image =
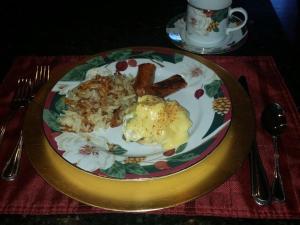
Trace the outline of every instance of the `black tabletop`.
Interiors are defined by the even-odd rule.
[[[1,3],[0,12],[1,35],[0,42],[0,75],[1,81],[15,57],[21,55],[76,55],[93,54],[107,50],[132,46],[154,46],[178,48],[171,43],[166,34],[166,25],[171,18],[186,11],[187,4],[186,0],[154,0],[150,1],[99,1],[95,3],[84,1],[74,1],[70,3],[47,1],[40,1],[36,3],[27,3],[29,1]],[[225,55],[272,55],[292,94],[299,110],[300,102],[300,93],[297,89],[300,85],[298,60],[299,46],[299,6],[296,0],[277,1],[273,0],[248,1],[244,0],[233,0],[233,6],[240,6],[247,10],[249,15],[248,26],[249,33],[246,43],[236,51],[224,54]],[[267,224],[295,224],[300,221],[276,221],[240,219],[201,217],[165,216],[125,214],[115,215],[87,215],[65,216],[0,216],[1,224],[13,224],[17,223],[26,224],[45,223],[78,224],[130,224],[138,223],[145,224],[237,224],[242,223],[249,224],[253,222]]]

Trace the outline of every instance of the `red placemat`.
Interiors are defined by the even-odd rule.
[[[222,66],[237,78],[241,75],[245,75],[248,81],[251,98],[257,115],[261,114],[263,108],[269,101],[275,101],[282,104],[287,114],[288,127],[282,137],[282,142],[280,146],[282,175],[286,193],[286,203],[274,203],[269,206],[260,206],[256,205],[250,195],[250,181],[248,161],[228,180],[216,189],[203,197],[175,207],[147,213],[173,215],[197,215],[246,218],[300,218],[300,118],[292,98],[276,66],[272,57],[266,56],[255,57],[217,56],[206,57]],[[36,215],[94,213],[113,213],[109,211],[88,206],[74,200],[58,192],[44,181],[35,171],[28,160],[26,154],[23,154],[19,177],[13,182],[0,181],[1,192],[0,201],[0,214],[29,214]],[[0,116],[2,117],[7,113],[10,99],[16,82],[16,77],[22,75],[24,71],[33,74],[35,69],[35,65],[48,64],[53,68],[57,65],[61,65],[78,62],[86,56],[49,56],[47,57],[18,57],[11,68],[0,87]],[[260,118],[257,116],[257,141],[259,150],[270,181],[272,176],[273,166],[273,148],[270,136],[264,132],[260,126]],[[12,141],[15,137],[12,131],[14,127],[13,123],[8,129],[8,133],[0,150],[0,168],[2,169],[8,156]]]

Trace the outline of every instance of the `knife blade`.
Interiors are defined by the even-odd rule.
[[[269,184],[267,176],[263,165],[261,159],[258,149],[256,141],[256,139],[254,139],[252,143],[251,150],[249,154],[250,173],[251,179],[251,194],[253,198],[258,205],[267,205],[271,203],[271,193]],[[241,85],[248,95],[250,97],[249,93],[248,84],[245,76],[242,75],[238,80]]]

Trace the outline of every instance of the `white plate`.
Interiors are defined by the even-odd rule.
[[[159,52],[134,52],[130,49],[112,53],[105,57],[96,57],[83,64],[72,69],[55,84],[48,96],[45,104],[43,116],[45,133],[51,145],[65,160],[86,171],[99,175],[122,179],[129,178],[156,177],[170,174],[186,168],[202,159],[214,149],[224,136],[231,119],[231,112],[230,99],[227,89],[215,72],[195,59],[179,54]],[[113,74],[116,70],[116,63],[120,61],[136,60],[136,65],[127,67],[122,73],[125,75],[136,76],[138,65],[144,63],[152,63],[156,64],[155,82],[165,79],[175,74],[180,74],[189,83],[187,87],[167,97],[169,99],[178,101],[189,112],[192,125],[189,131],[190,135],[188,142],[175,149],[166,152],[159,146],[144,145],[134,142],[127,142],[122,139],[122,126],[106,129],[99,129],[89,133],[77,133],[61,131],[57,124],[57,115],[63,113],[62,100],[68,91],[74,88],[82,82],[92,78],[97,74]],[[99,150],[94,154],[82,154],[81,150],[83,146],[89,146]],[[103,147],[107,143],[118,145],[113,151],[109,151]],[[217,110],[214,106],[222,102],[226,105],[223,111]],[[202,92],[201,97],[198,93]]]

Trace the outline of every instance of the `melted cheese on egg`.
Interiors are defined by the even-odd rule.
[[[136,141],[143,144],[160,144],[164,150],[175,149],[182,144],[186,143],[189,137],[188,131],[192,124],[190,120],[188,111],[184,108],[176,101],[167,100],[151,95],[145,95],[138,98],[137,104],[131,108],[124,118],[123,127],[123,134],[126,141]]]

